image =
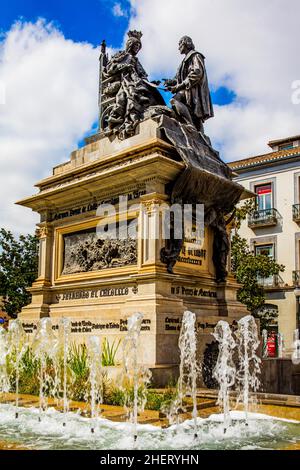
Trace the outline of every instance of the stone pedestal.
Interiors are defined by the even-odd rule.
[[[72,318],[72,333],[74,341],[84,341],[87,335],[101,335],[111,342],[116,338],[123,338],[127,329],[127,318],[138,311],[144,314],[142,331],[143,361],[154,370],[157,383],[164,383],[176,368],[179,359],[178,340],[182,316],[185,310],[196,312],[201,354],[212,338],[210,334],[218,320],[224,318],[231,323],[247,313],[245,308],[235,298],[239,287],[231,275],[225,284],[216,284],[212,255],[213,236],[209,228],[205,230],[204,244],[199,252],[190,252],[184,248],[173,274],[168,274],[165,265],[160,262],[160,250],[166,245],[163,238],[160,205],[170,203],[169,186],[185,168],[176,149],[161,137],[157,123],[150,119],[141,123],[135,136],[124,141],[99,135],[90,138],[84,147],[72,153],[70,161],[55,168],[51,176],[37,183],[38,193],[17,203],[40,213],[41,221],[37,228],[40,241],[40,262],[38,278],[30,290],[32,294],[32,303],[22,310],[20,317],[28,334],[33,333],[40,317],[50,316],[55,327],[62,316]],[[105,220],[96,209],[102,203],[111,204],[117,215],[117,225],[124,227],[129,223],[132,231],[138,228],[137,240],[129,243],[125,240],[114,246],[97,241],[97,227],[109,226],[110,230],[114,215],[107,211]],[[127,213],[119,199],[119,195],[126,196],[128,203]],[[147,236],[154,233],[158,236],[152,238]]]

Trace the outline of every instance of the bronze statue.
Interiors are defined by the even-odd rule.
[[[141,38],[143,33],[135,31],[129,31],[125,51],[121,51],[114,55],[107,64],[104,73],[105,88],[103,89],[104,98],[112,103],[106,109],[106,132],[109,133],[117,132],[120,138],[125,138],[133,135],[138,124],[143,119],[145,110],[152,105],[165,105],[164,101],[160,94],[156,88],[156,82],[151,84],[148,80],[148,76],[137,57],[138,54],[142,47]]]
[[[179,47],[180,53],[186,55],[179,68],[175,79],[171,80],[165,80],[166,89],[175,94],[171,102],[173,108],[177,115],[183,122],[189,126],[195,127],[199,132],[204,133],[203,124],[206,120],[214,116],[213,108],[209,89],[207,75],[205,65],[205,57],[200,53],[196,51],[192,38],[185,36],[179,41]]]
[[[191,38],[185,35],[179,42],[179,51],[185,55],[174,80],[165,80],[165,87],[174,94],[171,103],[173,109],[168,108],[158,89],[159,82],[149,82],[147,75],[137,56],[142,47],[142,32],[129,31],[125,50],[118,52],[109,60],[107,55],[105,42],[102,43],[100,61],[99,110],[99,130],[112,138],[125,139],[134,135],[138,125],[141,121],[150,117],[158,122],[158,127],[162,137],[172,144],[186,166],[169,188],[171,204],[205,204],[205,225],[211,227],[214,234],[213,259],[216,270],[216,281],[225,282],[227,274],[226,268],[229,249],[229,238],[226,230],[225,215],[231,212],[243,192],[243,187],[232,181],[230,168],[221,160],[218,152],[212,147],[209,137],[204,134],[204,122],[214,115],[205,65],[205,57],[197,51]],[[171,222],[171,237],[161,251],[161,261],[167,265],[167,270],[171,274],[180,254],[184,240],[176,240]]]
[[[230,245],[229,236],[227,232],[225,219],[223,213],[218,213],[217,217],[211,226],[213,230],[214,234],[213,251],[213,260],[216,271],[216,279],[218,283],[225,282],[228,274],[227,269],[227,261],[230,250]]]

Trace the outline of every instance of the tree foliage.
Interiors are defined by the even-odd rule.
[[[23,307],[30,303],[31,296],[26,289],[31,286],[34,281],[37,277],[38,269],[38,239],[34,236],[30,235],[21,235],[18,239],[9,231],[2,228],[0,231],[0,294],[3,298],[3,309],[9,316],[14,317],[20,312]]]
[[[276,312],[271,314],[263,310],[265,302],[265,294],[263,286],[259,282],[259,278],[267,278],[279,275],[279,273],[284,271],[285,267],[279,264],[273,259],[265,255],[256,255],[250,248],[246,239],[242,238],[238,232],[242,222],[255,208],[253,200],[249,200],[242,206],[236,209],[234,221],[234,232],[232,237],[231,252],[231,264],[232,270],[235,275],[237,280],[242,286],[238,293],[238,300],[247,306],[248,310],[256,317],[260,319],[262,328],[266,327],[269,322],[276,316]]]

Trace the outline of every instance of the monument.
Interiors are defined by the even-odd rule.
[[[100,335],[111,341],[115,338],[123,338],[127,329],[127,317],[139,311],[144,315],[142,330],[144,349],[143,361],[152,369],[154,380],[157,384],[165,384],[176,371],[179,355],[177,344],[182,316],[186,309],[195,312],[202,351],[212,339],[210,334],[216,323],[223,318],[232,323],[247,313],[245,307],[237,301],[236,296],[239,287],[228,268],[229,241],[228,224],[236,203],[243,197],[244,188],[232,181],[230,169],[221,159],[204,130],[205,121],[214,116],[208,85],[204,56],[196,51],[192,39],[186,36],[180,40],[179,48],[184,57],[175,79],[165,80],[164,87],[174,94],[169,108],[159,91],[160,82],[150,82],[137,56],[142,46],[142,33],[130,30],[125,50],[108,58],[105,42],[101,45],[99,100],[99,131],[87,139],[85,145],[72,153],[69,161],[54,168],[52,175],[37,183],[38,193],[17,203],[40,214],[37,232],[40,240],[39,271],[37,280],[30,289],[32,301],[19,315],[28,334],[33,333],[40,318],[50,316],[54,325],[63,316],[72,319],[72,334],[74,341],[84,341],[88,335]],[[174,205],[182,208],[186,205],[192,209],[192,223],[195,223],[195,206],[204,207],[202,242],[193,238],[189,239],[184,231],[178,237],[174,214],[165,220],[162,210]]]

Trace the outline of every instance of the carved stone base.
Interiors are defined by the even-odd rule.
[[[46,315],[51,318],[55,330],[61,317],[70,317],[72,324],[72,341],[83,342],[91,335],[98,335],[111,342],[126,337],[128,317],[138,312],[144,315],[142,329],[140,359],[154,371],[156,385],[166,384],[178,366],[179,358],[178,341],[183,313],[188,310],[196,313],[200,356],[213,338],[211,332],[221,318],[232,323],[248,312],[235,298],[239,285],[230,276],[225,284],[216,284],[216,273],[212,258],[213,242],[213,231],[207,227],[202,248],[191,253],[189,249],[183,250],[172,274],[168,274],[166,267],[160,260],[160,254],[167,241],[162,238],[162,223],[157,205],[171,203],[171,189],[174,181],[184,171],[185,165],[176,149],[164,139],[158,123],[150,119],[138,125],[139,132],[131,138],[124,141],[99,135],[83,148],[72,153],[70,162],[55,168],[53,175],[38,183],[39,193],[24,200],[19,203],[41,214],[41,233],[39,278],[31,287],[32,303],[21,311],[20,317],[28,334],[33,337],[38,320]],[[140,229],[136,242],[108,243],[96,242],[96,228],[102,220],[96,211],[99,204],[110,203],[115,207],[119,224],[125,216],[119,205],[118,195],[126,195],[128,199],[127,219]],[[157,228],[157,238],[144,237],[140,234],[154,232]],[[121,362],[121,348],[116,359]]]

